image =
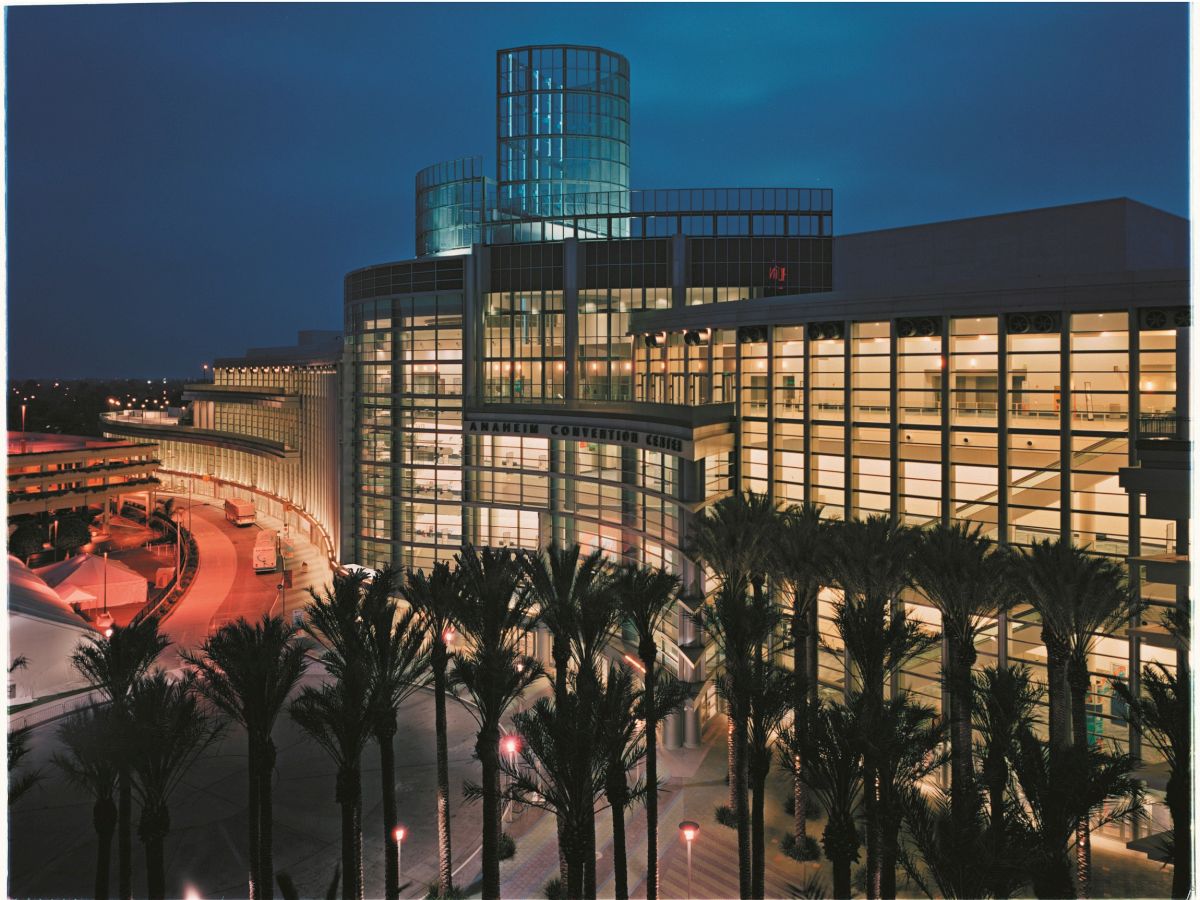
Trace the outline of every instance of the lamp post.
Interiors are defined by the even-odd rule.
[[[508,754],[510,767],[509,783],[511,788],[514,778],[513,773],[516,767],[515,758],[520,745],[519,739],[515,736],[509,735],[502,740],[502,749]],[[512,819],[513,807],[516,803],[510,797],[506,819],[511,825]]]
[[[406,829],[402,826],[395,828],[394,837],[396,843],[397,863],[397,883],[402,877],[402,849],[403,841],[406,836]]]
[[[687,851],[688,881],[688,900],[691,900],[692,892],[692,843],[698,834],[700,827],[697,822],[689,820],[685,820],[679,823],[679,828],[682,836],[686,843]]]

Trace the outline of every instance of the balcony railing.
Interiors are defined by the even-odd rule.
[[[1139,416],[1139,436],[1143,438],[1180,439],[1187,431],[1187,417],[1171,414],[1145,414]]]

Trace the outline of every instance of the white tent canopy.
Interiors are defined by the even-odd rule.
[[[96,633],[67,604],[53,589],[15,557],[9,555],[9,594],[10,668],[14,659],[24,656],[27,661],[26,666],[9,673],[10,700],[18,703],[84,686],[84,680],[71,665],[69,657],[86,635]]]
[[[38,574],[67,602],[79,600],[82,609],[109,607],[146,603],[148,594],[147,579],[118,561],[88,554],[79,554],[71,558],[38,570]]]

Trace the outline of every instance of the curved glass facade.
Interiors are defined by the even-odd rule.
[[[494,182],[485,176],[483,157],[472,156],[437,163],[419,171],[416,176],[416,252],[419,257],[465,251],[482,240],[482,225],[495,203]]]
[[[565,197],[582,193],[629,191],[629,64],[623,56],[596,47],[542,46],[503,50],[497,54],[497,149],[500,217],[557,216],[563,213]]]

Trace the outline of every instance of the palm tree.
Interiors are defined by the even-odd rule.
[[[306,687],[291,704],[290,713],[294,721],[319,743],[336,765],[335,800],[341,806],[342,878],[344,900],[359,900],[363,892],[361,755],[371,735],[372,718],[370,704],[371,677],[362,626],[364,575],[359,572],[348,575],[334,575],[332,587],[322,593],[309,589],[313,599],[304,631],[324,649],[321,660],[332,680],[318,688]]]
[[[122,735],[127,735],[129,697],[134,687],[170,642],[159,631],[156,617],[137,617],[126,627],[113,626],[111,636],[88,635],[77,647],[72,656],[72,664],[92,687],[98,690],[111,705],[117,730]],[[121,900],[132,898],[132,780],[127,756],[122,754],[118,763],[118,893]]]
[[[858,860],[861,845],[856,820],[862,802],[864,774],[860,724],[855,710],[843,704],[819,702],[811,709],[805,733],[801,736],[794,728],[784,731],[779,742],[779,752],[784,766],[792,767],[799,758],[805,783],[820,801],[828,816],[821,844],[833,867],[833,896],[841,900],[851,898],[851,865]]]
[[[972,804],[975,776],[972,752],[972,732],[973,702],[972,671],[977,659],[976,645],[988,618],[1007,608],[1011,594],[1008,556],[981,532],[979,524],[957,522],[950,525],[939,523],[921,533],[911,560],[912,570],[919,590],[941,615],[942,631],[947,640],[946,681],[950,695],[950,733],[952,782],[951,808],[965,829]]]
[[[1074,743],[1088,744],[1086,698],[1091,686],[1088,659],[1099,631],[1110,631],[1133,613],[1129,593],[1121,567],[1110,559],[1090,555],[1067,540],[1037,541],[1022,555],[1016,568],[1019,586],[1043,620],[1042,639],[1046,647],[1050,706],[1050,733],[1052,750]],[[1090,840],[1086,818],[1080,822],[1077,843],[1078,882],[1083,896],[1087,896],[1090,877]]]
[[[423,571],[408,570],[400,590],[401,596],[416,610],[429,641],[430,662],[434,689],[437,782],[438,878],[439,896],[446,897],[453,891],[449,794],[446,705],[448,679],[449,647],[454,635],[457,620],[455,614],[459,600],[459,591],[456,577],[447,562],[437,562],[427,576]]]
[[[584,647],[582,617],[586,608],[595,622],[594,607],[606,597],[602,590],[605,563],[602,552],[597,550],[581,559],[581,548],[578,543],[566,548],[553,544],[537,555],[524,557],[529,583],[538,607],[538,619],[551,633],[551,655],[555,671],[553,683],[556,702],[561,706],[567,687],[571,659],[574,655],[580,672],[591,671],[591,666],[580,659],[581,655],[592,655]],[[560,853],[560,877],[566,881],[566,855]],[[594,883],[594,853],[588,873]],[[611,627],[598,634],[602,642],[611,631]],[[596,636],[596,629],[589,629],[589,635]],[[563,845],[563,836],[560,832],[558,844]],[[558,823],[561,832],[562,819]]]
[[[388,849],[393,841],[397,822],[395,779],[394,737],[397,730],[397,712],[403,702],[425,684],[430,655],[425,648],[426,635],[415,610],[409,609],[397,620],[398,604],[390,595],[397,576],[393,569],[386,568],[376,574],[364,596],[361,626],[364,632],[365,661],[369,667],[371,724],[373,736],[379,746],[383,786],[383,846]],[[385,850],[385,895],[388,900],[398,900],[400,890],[398,860],[395,854]]]
[[[604,765],[604,794],[612,812],[613,858],[616,900],[628,900],[628,880],[624,816],[634,794],[645,791],[643,781],[630,787],[629,774],[646,754],[645,735],[638,735],[636,707],[638,701],[632,673],[628,668],[614,666],[610,671],[598,707],[601,726],[597,732],[598,746]]]
[[[974,724],[981,740],[975,752],[980,756],[983,779],[988,794],[990,811],[990,835],[993,859],[1007,858],[1011,839],[1009,823],[1010,805],[1007,799],[1013,764],[1025,737],[1033,733],[1034,713],[1042,692],[1025,666],[989,667],[974,676]],[[989,886],[994,897],[1006,896],[1011,886],[1000,880]]]
[[[98,838],[94,894],[97,900],[107,900],[109,893],[112,844],[117,824],[117,807],[114,797],[118,778],[117,741],[110,707],[84,707],[71,715],[57,728],[57,735],[66,752],[54,754],[52,761],[63,773],[72,785],[86,792],[93,800],[93,824]]]
[[[1173,869],[1172,897],[1187,897],[1191,882],[1191,802],[1190,752],[1191,744],[1190,717],[1186,685],[1189,674],[1185,664],[1173,672],[1159,662],[1143,666],[1141,683],[1142,695],[1135,696],[1127,683],[1113,680],[1112,687],[1128,706],[1131,727],[1159,753],[1167,763],[1169,774],[1166,787],[1166,802],[1172,817],[1172,831],[1169,838]],[[1186,616],[1168,619],[1168,629],[1185,649],[1190,639]]]
[[[793,597],[790,618],[794,677],[793,726],[801,735],[805,728],[808,715],[817,699],[818,680],[817,673],[817,611],[819,592],[827,577],[824,562],[825,543],[828,539],[828,525],[822,519],[822,506],[806,502],[786,509],[776,540],[776,557],[779,575]],[[796,847],[803,851],[808,841],[807,832],[808,790],[801,776],[802,766],[793,764],[794,826]]]
[[[1076,897],[1072,874],[1070,847],[1081,826],[1095,828],[1137,813],[1140,808],[1140,794],[1136,781],[1131,777],[1135,763],[1127,754],[1110,755],[1084,744],[1073,744],[1057,750],[1029,733],[1022,737],[1014,766],[1022,797],[1022,826],[1031,845],[1026,860],[1035,896],[1039,898]],[[1107,804],[1110,812],[1102,812]]]
[[[280,618],[266,614],[254,625],[243,619],[228,623],[204,641],[197,653],[186,652],[181,655],[196,671],[195,689],[206,700],[246,731],[248,768],[248,811],[249,898],[272,897],[274,880],[272,779],[276,752],[271,732],[288,696],[294,690],[307,665],[304,645],[294,639],[295,631]]]
[[[936,638],[908,617],[901,595],[910,584],[909,565],[915,540],[914,532],[890,516],[881,515],[837,524],[833,529],[828,554],[831,575],[844,594],[834,605],[834,617],[850,666],[852,680],[860,686],[859,717],[867,723],[866,730],[883,715],[885,686],[889,678],[894,682],[904,664],[936,643]],[[884,822],[895,813],[886,806],[888,800],[878,789],[880,760],[870,746],[864,750],[864,804],[866,815],[868,897],[879,898],[884,879]]]
[[[745,581],[732,579],[721,583],[705,617],[704,626],[721,655],[720,673],[716,680],[717,693],[724,699],[732,715],[738,788],[735,799],[735,815],[737,824],[741,896],[752,896],[754,868],[749,797],[749,728],[756,686],[766,683],[755,680],[766,664],[762,652],[780,620],[779,611],[767,597],[748,596]]]
[[[751,821],[751,895],[756,898],[765,897],[765,789],[772,758],[772,741],[777,735],[794,699],[793,673],[772,663],[753,666],[753,680],[751,688],[747,752],[748,759],[747,768],[752,796]]]
[[[742,581],[749,585],[756,601],[762,602],[768,575],[775,567],[776,548],[775,539],[780,527],[780,514],[775,503],[766,495],[753,492],[739,492],[722,498],[693,520],[688,530],[686,554],[711,570],[718,585],[734,580]],[[733,714],[728,710],[730,721],[728,756],[728,774],[731,807],[736,807],[741,789],[738,783],[738,774],[743,768],[736,759],[738,743],[734,735]]]
[[[511,802],[522,802],[552,812],[561,824],[562,848],[567,861],[566,897],[589,897],[584,885],[584,872],[588,848],[586,833],[594,819],[595,797],[605,791],[607,761],[602,752],[597,752],[602,722],[593,703],[573,690],[567,690],[562,707],[556,700],[541,698],[529,709],[514,716],[513,723],[522,740],[519,751],[523,765],[515,765],[506,760],[499,766],[510,782],[506,794]],[[486,788],[470,786],[469,794],[486,796]]]
[[[454,658],[450,684],[464,688],[474,701],[466,707],[478,724],[476,754],[481,761],[482,779],[479,794],[483,802],[482,849],[483,877],[482,893],[485,900],[498,900],[500,889],[499,864],[499,841],[501,832],[499,739],[501,721],[508,708],[543,671],[536,661],[521,652],[521,640],[532,621],[533,593],[529,588],[524,568],[511,550],[465,547],[456,557],[462,597],[458,615],[466,645]]]
[[[222,727],[203,713],[193,692],[194,676],[190,673],[173,682],[165,672],[159,671],[136,682],[128,698],[129,762],[134,790],[142,807],[137,831],[145,849],[147,872],[147,894],[151,900],[166,900],[166,890],[163,845],[170,828],[169,799],[197,758],[218,736]]]
[[[646,882],[647,900],[657,900],[659,885],[658,854],[658,832],[657,725],[660,716],[655,697],[657,647],[655,638],[664,621],[673,609],[680,592],[680,582],[677,576],[665,571],[628,563],[616,569],[609,586],[624,618],[636,631],[644,686],[642,705],[644,715],[646,742],[646,773],[647,867]]]

